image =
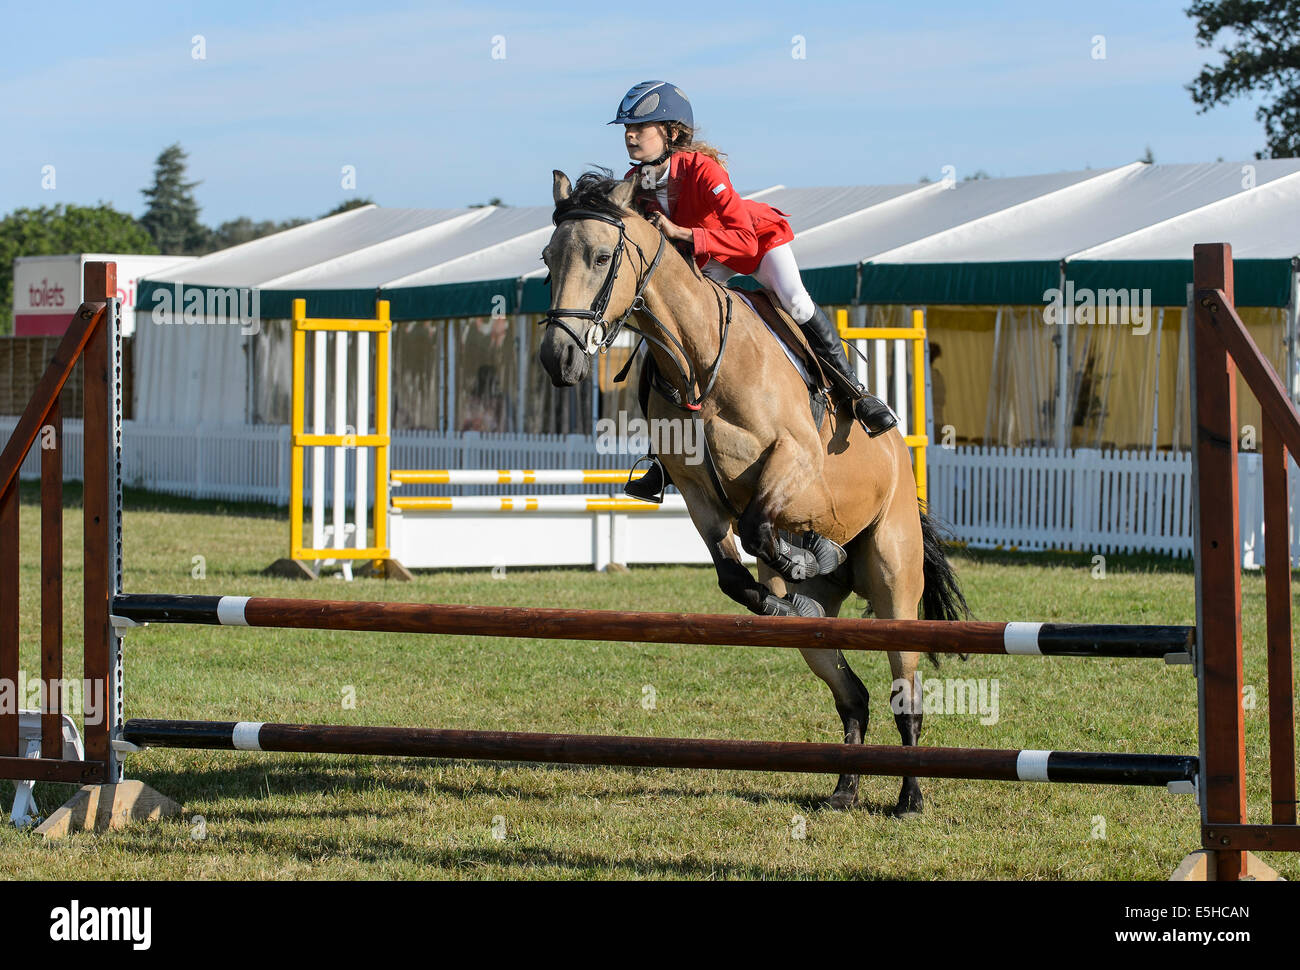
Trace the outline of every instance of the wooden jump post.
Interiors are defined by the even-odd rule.
[[[180,806],[138,782],[123,782],[117,747],[123,724],[121,641],[111,625],[110,598],[121,589],[120,479],[121,437],[121,340],[116,297],[116,264],[91,261],[84,266],[84,301],[74,314],[54,356],[0,456],[0,683],[8,687],[8,697],[17,698],[20,672],[18,485],[20,468],[34,443],[41,442],[41,610],[40,663],[42,691],[39,757],[25,757],[20,735],[23,711],[0,706],[0,779],[72,782],[86,786],[37,830],[52,835],[76,827],[115,827],[133,819],[180,813]],[[62,411],[60,394],[79,359],[83,364],[84,550],[84,760],[65,759],[62,726],[66,703],[59,686],[65,677],[62,634],[63,587],[62,566]]]
[[[58,394],[80,354],[86,373],[85,494],[86,678],[105,698],[100,717],[86,720],[86,760],[63,760],[55,737],[63,707],[57,695],[41,713],[41,758],[20,757],[20,712],[0,710],[0,777],[90,783],[40,827],[48,835],[120,825],[132,818],[178,813],[180,806],[137,783],[122,782],[118,754],[146,745],[241,750],[320,752],[621,765],[901,775],[999,780],[1193,786],[1199,791],[1203,849],[1186,858],[1175,878],[1231,879],[1276,875],[1251,854],[1253,849],[1300,851],[1297,825],[1286,493],[1286,453],[1300,453],[1300,422],[1280,383],[1232,309],[1231,249],[1218,244],[1195,247],[1193,362],[1197,523],[1197,627],[1011,623],[954,623],[663,614],[250,598],[123,594],[121,579],[121,498],[120,347],[112,264],[87,264],[86,293],[104,296],[82,306],[0,459],[0,677],[16,684],[19,674],[17,481],[19,468],[31,444],[42,439],[42,680],[52,682],[62,674],[59,436]],[[318,725],[123,719],[121,631],[147,621],[348,630],[789,647],[813,645],[863,650],[911,649],[996,654],[1193,659],[1198,674],[1199,756],[931,748],[667,738],[644,738]],[[1283,539],[1269,559],[1267,578],[1272,825],[1246,825],[1240,571],[1237,502],[1235,375],[1237,366],[1263,406],[1267,535]]]
[[[1249,850],[1300,851],[1300,827],[1296,827],[1296,789],[1286,454],[1300,455],[1300,419],[1284,388],[1235,311],[1231,246],[1220,243],[1194,246],[1192,358],[1196,543],[1197,662],[1203,852],[1189,857],[1184,866],[1205,877],[1233,881],[1251,874],[1256,863]],[[1263,424],[1269,725],[1272,825],[1246,825],[1244,689],[1237,449],[1238,435],[1236,380],[1238,370],[1260,403]]]

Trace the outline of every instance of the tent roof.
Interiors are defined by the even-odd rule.
[[[1300,255],[1300,158],[1158,166],[1136,163],[1117,168],[948,183],[806,188],[768,187],[750,195],[788,213],[796,238],[792,244],[813,297],[822,303],[1039,304],[1065,274],[1078,285],[1149,287],[1160,305],[1182,305],[1195,241],[1229,241],[1238,260],[1238,300],[1244,305],[1286,305],[1291,295],[1291,258]],[[538,257],[551,231],[551,206],[422,210],[365,206],[160,271],[140,287],[139,307],[152,306],[151,292],[182,282],[188,287],[257,287],[265,317],[287,316],[290,299],[307,297],[312,315],[370,316],[377,294],[391,301],[394,320],[486,314],[504,298],[504,312],[537,312],[550,302]]]

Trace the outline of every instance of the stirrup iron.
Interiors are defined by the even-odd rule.
[[[650,453],[636,460],[629,472],[629,478],[624,487],[624,493],[636,499],[658,505],[662,503],[667,483],[667,476],[657,455]],[[642,462],[647,462],[651,465],[640,479],[633,478],[637,469]]]

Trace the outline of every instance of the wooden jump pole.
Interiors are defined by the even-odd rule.
[[[814,646],[853,650],[944,652],[1023,655],[1181,659],[1192,648],[1193,628],[1168,626],[884,620],[876,619],[771,617],[725,614],[717,615],[292,599],[256,597],[125,594],[114,598],[113,614],[132,621],[398,633],[439,634],[799,648]]]
[[[179,748],[366,755],[644,767],[869,774],[874,775],[1157,786],[1194,780],[1199,760],[1193,756],[868,745],[447,730],[410,728],[133,719],[126,722],[123,739],[136,745]]]

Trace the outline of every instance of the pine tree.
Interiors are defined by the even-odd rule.
[[[178,143],[165,148],[157,158],[153,186],[141,191],[148,201],[148,209],[140,221],[150,233],[159,249],[163,254],[186,255],[199,254],[207,251],[210,231],[198,222],[199,208],[192,191],[200,182],[184,182],[187,156]]]

